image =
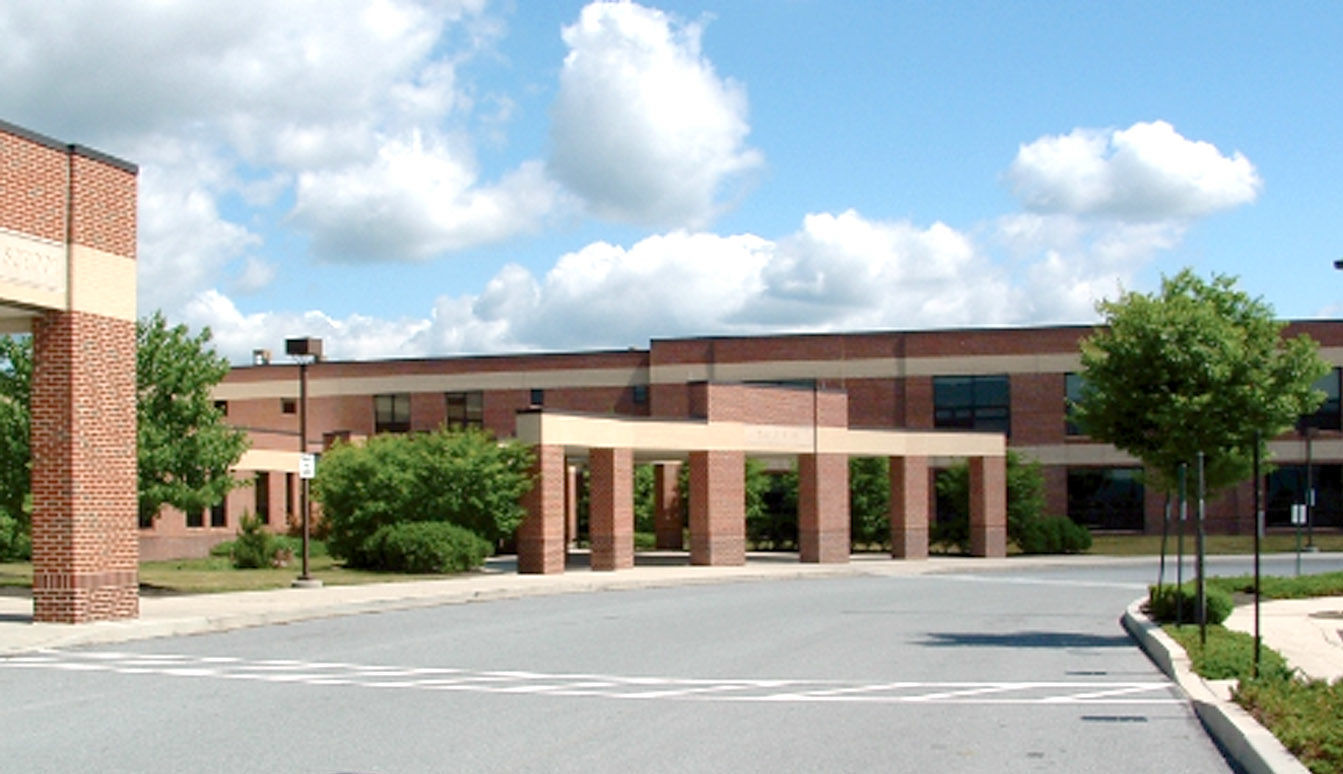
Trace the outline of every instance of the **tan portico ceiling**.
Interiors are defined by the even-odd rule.
[[[761,424],[729,421],[640,419],[535,410],[517,414],[517,439],[528,444],[565,447],[567,457],[584,458],[590,448],[631,448],[639,461],[683,459],[692,451],[744,451],[748,456],[779,457],[806,454],[840,454],[863,457],[1003,457],[1006,453],[1006,439],[999,433],[873,429],[852,429],[806,425]]]

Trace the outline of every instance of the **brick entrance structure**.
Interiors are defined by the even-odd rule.
[[[654,463],[655,530],[658,548],[683,549],[676,479],[682,464],[689,469],[689,559],[693,565],[739,565],[745,562],[744,466],[747,457],[795,459],[799,478],[799,559],[809,563],[843,563],[849,561],[850,535],[848,463],[849,457],[886,457],[890,464],[892,557],[919,560],[928,557],[929,458],[968,458],[970,462],[972,554],[989,558],[1006,555],[1006,439],[1001,433],[939,432],[848,428],[848,396],[841,391],[735,384],[695,383],[688,392],[691,420],[632,419],[530,409],[517,414],[517,438],[534,446],[536,482],[524,502],[528,513],[518,533],[518,569],[524,573],[564,572],[566,518],[573,493],[567,460],[587,458],[591,474],[590,497],[591,569],[618,570],[633,566],[633,514],[631,484],[634,461]]]
[[[34,359],[31,400],[33,591],[35,621],[73,623],[138,616],[138,547],[136,473],[136,166],[86,148],[64,144],[0,121],[0,333],[33,333]]]

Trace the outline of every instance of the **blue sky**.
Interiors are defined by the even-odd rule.
[[[1286,317],[1339,316],[1343,160],[1338,95],[1343,17],[1334,3],[1220,4],[898,3],[787,1],[625,3],[368,0],[208,3],[13,0],[1,7],[0,118],[140,163],[140,309],[213,330],[221,350],[241,361],[254,346],[279,349],[284,336],[321,335],[335,358],[641,346],[651,337],[796,331],[1090,322],[1096,298],[1125,289],[1148,290],[1181,267],[1232,274]]]

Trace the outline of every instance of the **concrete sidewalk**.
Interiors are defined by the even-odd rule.
[[[1306,676],[1332,681],[1343,678],[1343,597],[1321,597],[1312,599],[1266,601],[1261,603],[1260,618],[1260,632],[1264,645],[1279,652],[1291,666],[1301,670]],[[1254,634],[1253,605],[1243,605],[1236,608],[1224,623],[1227,628]]]

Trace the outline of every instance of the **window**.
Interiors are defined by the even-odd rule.
[[[1304,504],[1306,500],[1306,470],[1303,464],[1282,464],[1265,477],[1265,523],[1270,526],[1290,526],[1290,509],[1293,504]],[[1315,493],[1315,503],[1311,510],[1310,518],[1312,526],[1343,526],[1343,466],[1336,464],[1316,464],[1311,467],[1311,483]]]
[[[1069,436],[1079,436],[1086,434],[1073,420],[1073,406],[1081,400],[1083,382],[1082,375],[1077,373],[1065,373],[1065,402],[1064,406],[1065,416],[1065,433]]]
[[[1141,469],[1134,467],[1117,468],[1070,468],[1067,472],[1067,505],[1069,519],[1093,529],[1112,530],[1142,530],[1144,526],[1144,491],[1141,479]]]
[[[218,528],[227,526],[227,495],[219,501],[220,502],[210,507],[209,511],[210,517],[210,526]]]
[[[632,397],[633,403],[642,405],[648,403],[648,385],[639,384],[632,387]]]
[[[483,428],[483,393],[479,391],[446,393],[446,423],[449,429],[476,428]]]
[[[529,405],[538,407],[544,405],[544,389],[533,388],[530,390]]]
[[[1009,376],[1002,374],[977,376],[946,376],[933,378],[934,408],[934,426],[940,428],[959,428],[1006,433],[1010,432]]]
[[[408,432],[410,428],[410,401],[408,392],[407,393],[374,395],[375,433],[390,432]]]
[[[185,514],[186,527],[191,528],[202,528],[204,525],[204,517],[205,511],[197,511],[195,512],[189,512]]]
[[[269,506],[270,496],[269,488],[270,480],[270,474],[266,471],[256,471],[254,485],[255,498],[254,507],[255,516],[264,524],[270,524],[270,510]]]
[[[228,402],[224,400],[216,400],[214,403],[214,408],[221,412],[221,416],[228,417]]]
[[[1326,397],[1324,401],[1313,414],[1303,415],[1298,424],[1299,428],[1303,430],[1308,428],[1328,430],[1338,430],[1343,429],[1343,414],[1340,403],[1340,368],[1335,368],[1313,384],[1314,389],[1324,392]]]
[[[297,400],[293,398],[281,398],[281,410],[282,414],[291,415],[297,413]]]

